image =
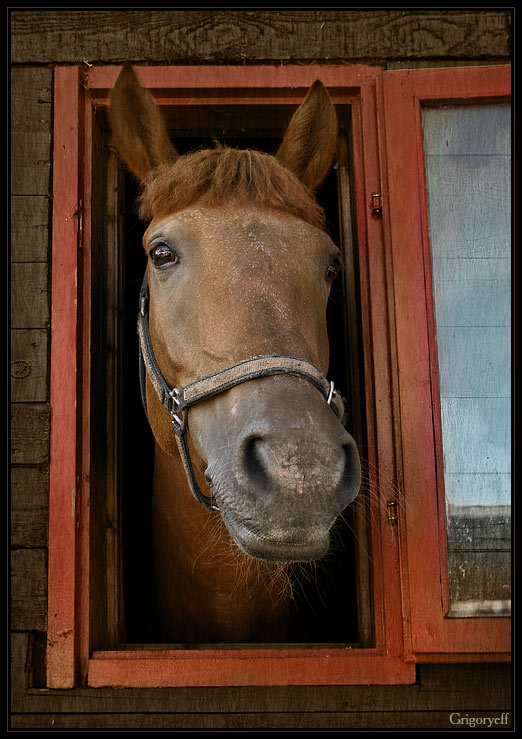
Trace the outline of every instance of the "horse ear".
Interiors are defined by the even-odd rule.
[[[326,88],[320,80],[316,80],[310,88],[306,98],[293,115],[286,132],[282,143],[276,154],[277,158],[299,178],[309,189],[314,190],[321,184],[330,169],[335,153],[338,134],[338,126],[336,112]]]
[[[131,65],[127,62],[122,68],[110,92],[109,105],[109,116],[113,137],[113,143],[119,154],[133,173],[141,180],[156,166],[169,159],[174,159],[178,156],[168,136],[163,116],[149,91],[140,84]]]

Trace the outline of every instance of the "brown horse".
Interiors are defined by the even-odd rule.
[[[356,496],[360,485],[359,460],[355,444],[333,410],[340,402],[324,376],[330,362],[325,313],[331,285],[339,266],[339,251],[324,231],[323,214],[312,194],[330,170],[336,146],[337,124],[335,110],[322,83],[316,81],[292,118],[277,155],[220,147],[179,156],[169,140],[162,115],[149,92],[140,85],[130,65],[124,65],[112,90],[109,111],[115,146],[142,186],[140,216],[151,221],[142,240],[148,256],[147,283],[142,292],[142,343],[147,371],[146,406],[155,441],[155,462],[152,495],[157,627],[164,641],[203,642],[284,641],[290,594],[285,587],[287,563],[319,559],[328,551],[330,530],[337,517]],[[190,405],[182,402],[204,387],[212,389]]]

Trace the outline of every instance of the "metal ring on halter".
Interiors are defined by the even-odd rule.
[[[330,389],[327,400],[326,401],[328,405],[330,405],[333,398],[335,392],[334,383],[333,381],[330,381]]]

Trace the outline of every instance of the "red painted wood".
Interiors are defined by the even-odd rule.
[[[371,213],[372,193],[383,193],[382,152],[382,130],[383,122],[380,108],[382,76],[374,86],[367,85],[361,90],[362,108],[365,115],[361,140],[363,148],[361,153],[365,174],[364,198],[361,204],[365,211],[367,224],[367,268],[368,312],[361,320],[368,323],[368,338],[365,344],[366,370],[366,386],[371,385],[373,393],[372,406],[367,405],[368,444],[374,443],[370,460],[373,466],[376,485],[373,494],[372,526],[375,552],[381,551],[381,559],[375,562],[374,577],[382,583],[382,601],[375,616],[382,618],[387,652],[391,655],[403,655],[405,640],[401,596],[401,580],[399,539],[403,523],[400,517],[396,524],[391,525],[386,516],[386,503],[396,496],[397,482],[394,405],[394,392],[390,367],[390,353],[393,340],[389,311],[389,298],[391,283],[388,266],[390,245],[385,242],[382,218]]]
[[[160,104],[204,104],[213,102],[245,104],[255,102],[302,102],[303,94],[318,77],[332,90],[335,103],[336,88],[340,88],[340,94],[345,97],[350,86],[356,91],[362,85],[375,79],[381,72],[379,68],[356,65],[332,65],[324,66],[310,65],[288,66],[275,65],[245,66],[174,66],[158,67],[138,65],[134,67],[138,77],[143,85],[152,89]],[[100,102],[106,99],[121,67],[117,66],[90,67],[87,82],[90,91]],[[265,90],[267,100],[262,96]]]
[[[78,206],[79,164],[78,138],[79,132],[79,80],[78,69],[74,67],[58,67],[55,71],[54,128],[52,269],[51,278],[51,372],[50,401],[51,407],[49,521],[47,672],[49,687],[73,687],[75,679],[77,652],[76,609],[75,599],[76,585],[76,542],[78,515],[77,446],[77,415],[78,401],[77,334]]]
[[[80,526],[78,532],[78,547],[80,566],[78,575],[77,600],[77,620],[80,675],[84,681],[87,673],[87,658],[89,653],[90,577],[90,433],[86,432],[90,429],[91,385],[91,354],[90,350],[91,336],[91,218],[92,192],[92,102],[84,95],[82,102],[82,135],[80,140],[81,206],[81,220],[82,226],[80,238],[81,250],[81,272],[80,289],[81,311],[79,316],[81,324],[81,343],[78,348],[82,355],[78,358],[78,364],[81,371],[81,425],[85,432],[81,437],[81,467],[79,474],[81,481],[81,494],[79,504]]]
[[[383,192],[380,159],[382,121],[379,114],[380,78],[361,86],[359,98],[352,102],[352,123],[353,127],[355,196],[361,285],[362,321],[365,369],[367,436],[367,448],[360,450],[370,476],[370,501],[372,528],[373,592],[376,641],[390,655],[403,654],[405,640],[401,599],[401,579],[399,553],[399,535],[402,521],[392,527],[385,516],[387,499],[395,494],[396,482],[393,404],[393,391],[389,368],[389,355],[391,338],[388,311],[389,276],[387,272],[387,258],[381,219],[372,215],[369,207],[372,193]]]
[[[420,104],[425,101],[443,101],[452,102],[506,98],[510,93],[510,69],[506,67],[481,67],[386,73],[384,80],[391,236],[393,247],[394,286],[401,418],[401,435],[407,527],[406,543],[411,614],[412,648],[415,654],[460,653],[462,662],[472,652],[507,654],[510,648],[510,620],[505,618],[444,618],[445,570],[444,498],[438,413],[438,384],[430,358],[434,356],[433,313],[420,114]]]
[[[401,658],[384,658],[361,650],[335,649],[301,650],[208,650],[190,650],[95,652],[89,663],[89,685],[94,688],[110,685],[116,687],[135,687],[265,685],[287,685],[410,684],[415,682],[415,664],[406,664]]]
[[[294,660],[291,682],[303,684],[314,682],[399,682],[414,679],[411,664],[406,666],[400,658],[403,651],[400,568],[397,532],[384,518],[385,501],[378,498],[379,475],[393,486],[395,464],[393,435],[390,431],[392,416],[387,359],[389,341],[386,273],[380,220],[369,217],[368,205],[372,193],[381,188],[378,150],[380,142],[377,121],[377,81],[383,73],[378,69],[322,67],[319,75],[316,67],[285,68],[284,73],[278,68],[256,68],[250,75],[241,68],[190,68],[182,85],[190,85],[190,96],[180,98],[179,88],[173,91],[168,87],[175,83],[180,69],[146,68],[137,70],[143,83],[150,85],[158,102],[167,104],[230,103],[249,103],[261,101],[267,103],[300,102],[309,84],[319,76],[331,89],[334,84],[334,99],[338,102],[351,103],[356,151],[354,166],[358,230],[360,237],[362,270],[368,277],[364,279],[363,299],[369,307],[363,318],[369,346],[379,347],[376,358],[367,353],[367,374],[372,391],[368,399],[368,416],[372,441],[367,450],[369,465],[374,479],[371,505],[372,529],[372,558],[375,570],[373,599],[375,608],[377,653],[360,651],[360,666],[353,651],[349,652],[349,667],[346,659],[323,662],[322,650],[316,650],[305,657],[312,662],[295,661],[298,652],[282,650],[263,662],[258,662],[254,677],[245,677],[246,684],[287,683],[287,678],[277,677],[278,666],[291,655]],[[183,659],[179,651],[162,653],[164,665],[158,666],[159,655],[155,651],[152,674],[166,674],[161,684],[192,684],[191,680],[205,680],[207,684],[229,684],[230,679],[238,680],[235,667],[237,658],[228,651],[223,656],[220,672],[215,669],[212,649],[199,653],[204,677],[200,678],[192,674],[196,664],[193,653]],[[125,678],[126,682],[134,680],[132,671],[126,678],[118,677],[118,660],[125,657],[120,651],[105,655],[106,660],[101,666],[96,659],[89,662],[89,682],[103,679],[105,685]],[[113,84],[115,70],[108,75],[98,68],[89,79],[91,84],[98,85],[102,98],[106,93],[105,85]],[[332,664],[337,664],[337,677],[332,676]],[[241,651],[241,659],[250,658],[247,651]],[[378,396],[379,415],[374,414]],[[167,662],[176,658],[176,667]],[[143,652],[136,652],[140,659],[144,659]],[[258,659],[261,653],[257,650],[253,653]],[[397,671],[400,662],[402,672]]]
[[[376,643],[374,649],[345,649],[135,650],[89,653],[89,539],[88,464],[90,239],[90,118],[93,104],[104,105],[119,67],[92,67],[88,72],[84,120],[79,117],[78,69],[72,67],[56,69],[52,295],[51,454],[48,681],[50,687],[70,687],[81,672],[92,686],[319,684],[384,684],[413,682],[415,659],[476,659],[479,653],[508,651],[503,619],[474,619],[485,622],[482,636],[470,643],[468,623],[441,624],[439,511],[431,398],[429,310],[426,300],[426,239],[418,102],[420,98],[493,97],[506,93],[510,74],[504,69],[425,70],[417,72],[383,72],[379,68],[314,65],[290,67],[138,67],[141,82],[152,88],[158,102],[166,105],[280,103],[299,103],[308,86],[319,76],[330,89],[334,101],[352,105],[354,191],[359,250],[368,432],[368,460],[374,494],[371,501],[373,581]],[[398,495],[402,475],[404,488],[398,523],[391,525],[386,518],[386,501]],[[77,234],[79,191],[83,199],[82,260],[78,261]],[[381,219],[372,215],[369,206],[373,192],[381,192],[385,208]],[[81,480],[82,493],[73,515],[72,498]],[[77,300],[83,301],[83,314],[78,315]],[[77,275],[83,278],[77,295]]]

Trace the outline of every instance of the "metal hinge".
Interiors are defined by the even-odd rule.
[[[381,217],[382,213],[382,197],[381,193],[371,193],[371,210],[373,215]]]
[[[386,513],[388,521],[393,524],[399,520],[398,511],[398,502],[395,500],[391,500],[386,503],[387,513]]]
[[[78,230],[78,248],[82,250],[83,244],[83,202],[84,201],[80,200],[78,209],[75,214],[77,216]]]

